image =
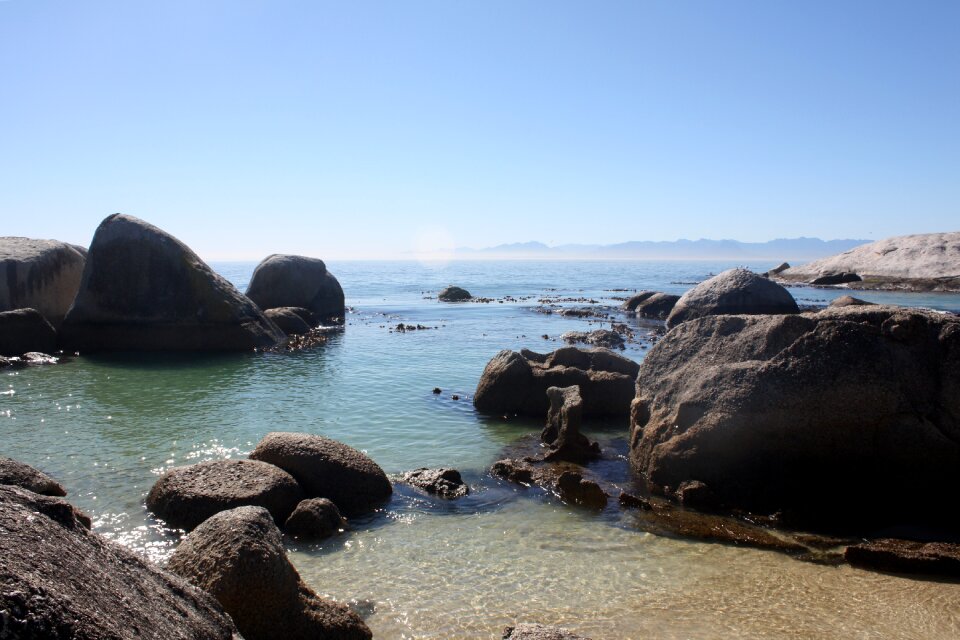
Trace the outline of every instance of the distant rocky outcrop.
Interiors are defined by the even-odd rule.
[[[37,309],[55,328],[59,326],[77,294],[85,262],[85,255],[75,246],[54,240],[43,240],[18,237],[0,237],[0,312],[26,308]]]
[[[449,302],[458,302],[472,299],[470,292],[460,287],[451,285],[439,292],[438,297],[438,301]]]
[[[687,481],[703,482],[719,504],[756,511],[793,513],[804,520],[863,523],[871,519],[918,520],[950,516],[943,511],[960,482],[960,318],[919,310],[874,305],[834,308],[802,315],[712,316],[686,321],[672,330],[646,355],[637,378],[637,396],[632,406],[631,462],[654,489],[670,495]]]
[[[230,615],[245,640],[368,640],[373,636],[365,623],[346,606],[320,597],[304,583],[286,555],[279,530],[265,509],[257,507],[240,507],[214,515],[188,535],[170,558],[168,568],[213,596]]]
[[[838,284],[849,281],[849,288],[866,289],[897,289],[943,291],[960,291],[960,232],[947,232],[893,237],[854,248],[837,255],[788,269],[778,274],[778,278],[788,281],[816,284]]]
[[[172,469],[159,478],[146,498],[147,507],[172,527],[190,530],[218,512],[241,506],[251,505],[265,507],[278,523],[284,523],[304,497],[303,491],[291,475],[277,467],[263,462],[248,460],[218,460]]]
[[[679,300],[680,296],[660,292],[656,292],[636,305],[634,309],[635,313],[638,317],[651,319],[664,320],[669,316]]]
[[[37,310],[27,308],[10,311],[0,312],[0,356],[17,356],[30,352],[53,353],[57,348],[57,334],[55,329]]]
[[[452,499],[468,495],[469,487],[463,480],[459,471],[448,468],[433,469],[421,468],[403,474],[402,480],[406,483],[442,498]]]
[[[5,456],[0,456],[0,485],[14,485],[39,494],[60,497],[67,495],[64,487],[58,482],[46,474],[31,466]]]
[[[685,321],[695,318],[712,315],[737,314],[785,314],[798,313],[799,309],[793,297],[784,287],[764,277],[742,268],[738,268],[725,271],[699,284],[684,294],[676,303],[667,320],[667,326],[672,328]]]
[[[579,386],[583,402],[583,416],[608,415],[627,415],[634,392],[633,382],[639,367],[636,362],[605,349],[582,350],[574,347],[565,347],[548,354],[540,354],[525,349],[518,353],[505,349],[491,359],[481,375],[474,398],[474,404],[478,411],[497,414],[518,414],[545,417],[549,407],[547,392],[548,387]]]
[[[283,334],[256,305],[215,272],[184,244],[169,234],[137,218],[116,214],[105,219],[97,229],[90,247],[79,291],[61,327],[61,345],[73,350],[201,351],[248,350],[275,346],[284,340]]]
[[[89,530],[89,519],[65,501],[9,486],[0,486],[0,588],[0,637],[28,640],[122,640],[137,637],[163,638],[173,640],[237,640],[236,630],[230,618],[211,596],[176,576],[157,568],[137,555]]]
[[[337,278],[327,270],[325,263],[320,259],[302,256],[275,254],[264,259],[254,270],[246,295],[264,310],[285,307],[300,307],[309,310],[318,322],[339,324],[344,321],[345,307],[344,292]]]
[[[331,499],[345,515],[351,516],[371,510],[385,502],[392,493],[392,487],[385,473],[370,457],[360,451],[340,442],[318,435],[284,432],[272,432],[265,436],[250,455],[251,459],[275,465],[292,475],[303,489],[307,497],[321,497]]]

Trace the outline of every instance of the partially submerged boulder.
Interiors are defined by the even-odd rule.
[[[39,495],[16,487],[2,486],[0,490],[0,614],[0,637],[30,640],[123,640],[134,637],[147,637],[177,640],[236,640],[235,628],[230,618],[210,595],[172,574],[159,569],[137,555],[89,530],[89,519],[63,500]]]
[[[385,473],[372,459],[360,451],[340,442],[322,436],[302,433],[272,432],[265,436],[250,455],[251,459],[272,464],[290,473],[302,487],[307,497],[323,497],[332,500],[342,512],[349,516],[372,510],[386,501],[392,493],[392,487]]]
[[[816,286],[830,286],[862,281],[861,277],[855,273],[843,272],[837,273],[830,273],[819,276],[811,280],[809,284]]]
[[[0,312],[25,308],[35,309],[55,327],[59,326],[77,294],[85,262],[85,254],[75,246],[54,240],[44,240],[19,237],[0,237]]]
[[[619,333],[615,331],[607,329],[600,329],[588,332],[578,332],[572,331],[562,334],[561,338],[566,342],[571,344],[580,343],[611,349],[616,348],[623,349],[625,342],[624,337]]]
[[[218,512],[246,505],[265,507],[278,523],[284,523],[304,497],[302,489],[290,474],[275,466],[263,462],[248,460],[219,460],[171,469],[158,479],[147,496],[146,506],[172,527],[190,530]]]
[[[403,474],[402,481],[413,486],[440,497],[451,499],[466,496],[469,492],[469,487],[463,480],[459,471],[447,468],[433,469],[421,468]]]
[[[639,304],[656,294],[659,292],[651,291],[642,291],[630,297],[621,305],[621,309],[628,312],[633,312]]]
[[[97,229],[90,247],[79,290],[61,328],[61,345],[73,350],[201,351],[250,350],[275,346],[284,340],[284,335],[253,302],[241,294],[228,282],[217,274],[183,243],[165,232],[134,217],[115,214],[105,219]]]
[[[280,307],[268,309],[264,311],[265,316],[275,323],[286,335],[302,335],[308,333],[312,326],[306,322],[301,313],[298,313],[296,308],[288,307]]]
[[[0,356],[17,356],[30,352],[41,352],[50,353],[56,350],[57,342],[57,336],[54,328],[37,310],[27,308],[0,312]]]
[[[472,295],[466,290],[460,287],[451,285],[440,291],[438,295],[438,300],[445,302],[458,302],[472,299]]]
[[[254,270],[246,295],[263,309],[286,307],[300,307],[309,310],[319,322],[340,324],[344,321],[345,299],[341,285],[334,275],[329,272],[322,260],[305,256],[274,254],[264,259]]]
[[[863,306],[875,304],[849,295],[844,295],[833,300],[829,303],[829,307]]]
[[[635,312],[637,316],[642,318],[664,320],[668,317],[679,300],[680,296],[658,292],[638,304],[635,308]]]
[[[346,606],[320,597],[304,583],[286,555],[281,534],[266,510],[259,507],[240,507],[214,515],[188,535],[170,558],[168,568],[212,595],[230,615],[245,640],[368,640],[373,636],[365,623]]]
[[[813,314],[761,316],[711,316],[688,321],[670,331],[646,356],[637,379],[637,396],[632,407],[631,462],[655,489],[670,494],[688,480],[707,484],[720,504],[769,513],[783,509],[807,521],[830,523],[955,518],[943,505],[948,504],[960,482],[960,318],[919,310],[877,305],[827,309]]]
[[[66,490],[61,484],[46,474],[31,466],[5,456],[0,456],[0,485],[14,485],[39,494],[61,497],[66,495]]]
[[[605,349],[583,350],[567,346],[549,354],[539,354],[525,349],[519,353],[507,350],[499,352],[486,366],[478,384],[473,403],[478,411],[503,415],[518,414],[544,417],[550,404],[545,391],[550,387],[579,386],[583,402],[583,416],[608,415],[627,415],[634,392],[633,385],[639,365],[633,361]]]
[[[336,534],[345,528],[346,522],[333,502],[325,498],[309,498],[300,502],[284,524],[284,530],[287,534],[300,539],[319,539],[331,536]]]
[[[543,458],[547,460],[562,460],[581,463],[599,457],[600,449],[597,443],[591,442],[580,432],[583,404],[578,386],[564,387],[551,387],[546,390],[550,405],[547,414],[547,422],[540,439],[549,447],[549,451]]]
[[[696,318],[713,315],[738,314],[794,314],[800,312],[796,302],[790,293],[783,286],[741,267],[725,271],[699,284],[680,297],[667,319],[667,326],[671,328],[683,322]]]
[[[559,627],[553,626],[549,626],[533,623],[522,623],[514,626],[505,628],[501,640],[589,640],[589,638],[575,634]]]

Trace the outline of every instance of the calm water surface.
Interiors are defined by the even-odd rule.
[[[611,307],[630,290],[655,289],[677,293],[735,263],[459,263],[447,264],[331,262],[351,305],[346,330],[320,349],[289,355],[164,356],[124,355],[84,357],[64,365],[4,373],[0,389],[0,435],[5,453],[46,470],[67,485],[71,500],[94,517],[96,530],[163,563],[178,539],[145,512],[144,497],[158,475],[171,466],[245,456],[268,430],[288,430],[324,434],[366,451],[390,474],[424,466],[455,466],[475,488],[471,498],[443,504],[401,487],[384,512],[355,523],[350,533],[319,545],[292,545],[291,557],[303,576],[317,591],[358,605],[377,638],[496,638],[503,626],[520,620],[562,624],[598,640],[639,638],[960,638],[960,586],[806,563],[775,553],[659,537],[630,528],[630,515],[611,508],[599,517],[568,508],[541,495],[495,482],[485,471],[507,446],[539,427],[535,422],[489,419],[475,414],[469,401],[485,363],[501,348],[553,350],[562,332],[598,328],[599,324],[535,312],[540,297],[590,299]],[[869,300],[960,311],[960,296],[865,293],[855,295]],[[489,299],[511,296],[517,301],[448,305],[431,298],[451,282]],[[592,435],[611,448],[624,447],[625,420],[590,424]],[[213,264],[243,291],[254,263]],[[824,304],[843,292],[798,288],[791,290],[801,304]],[[406,333],[389,331],[399,322],[436,328]],[[645,352],[642,345],[628,345],[625,355],[640,360]],[[774,264],[743,265],[760,271]]]

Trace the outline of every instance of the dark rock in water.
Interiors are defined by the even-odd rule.
[[[861,277],[855,273],[848,273],[834,273],[822,275],[812,280],[809,284],[814,285],[836,285],[854,282],[858,282],[863,281]]]
[[[629,298],[621,305],[621,309],[628,312],[633,312],[639,304],[657,293],[654,291],[643,291]]]
[[[275,323],[286,335],[302,335],[308,333],[312,327],[303,319],[301,314],[297,313],[296,308],[288,307],[280,307],[276,308],[271,308],[264,311],[265,316]]]
[[[116,214],[105,219],[97,229],[90,247],[79,290],[60,330],[61,345],[71,350],[202,351],[250,350],[275,346],[284,340],[284,335],[253,302],[238,292],[231,284],[211,270],[192,250],[171,235],[134,217]]]
[[[305,584],[286,556],[280,532],[265,509],[257,507],[241,507],[219,513],[203,523],[187,536],[170,558],[168,568],[212,595],[230,615],[245,640],[368,640],[373,636],[365,623],[346,606],[320,597]]]
[[[455,286],[448,286],[438,294],[438,300],[446,302],[455,302],[464,301],[472,299],[472,295],[465,289]]]
[[[290,307],[304,308],[311,312],[317,321],[324,323],[342,323],[345,315],[344,293],[336,277],[328,271],[324,262],[319,259],[302,256],[274,254],[264,259],[254,270],[246,295],[263,309]]]
[[[685,293],[676,303],[667,320],[667,326],[671,328],[691,319],[714,315],[741,314],[797,314],[799,310],[795,300],[785,288],[775,282],[744,269],[738,268],[725,271],[701,283]]]
[[[663,320],[668,317],[679,300],[680,296],[658,292],[643,301],[635,307],[635,312],[638,317]]]
[[[583,350],[572,347],[566,347],[549,354],[540,354],[526,350],[519,353],[507,350],[501,351],[487,364],[479,382],[474,398],[474,406],[483,413],[545,416],[550,405],[545,391],[550,387],[579,386],[583,402],[583,415],[626,415],[634,393],[634,381],[639,365],[631,360],[604,349]]]
[[[546,390],[550,405],[548,410],[546,426],[541,434],[541,439],[551,450],[544,456],[544,460],[562,460],[581,463],[600,456],[600,449],[597,443],[591,442],[580,432],[583,405],[578,386],[562,388],[552,386]]]
[[[491,467],[491,474],[517,484],[530,485],[534,482],[534,471],[531,465],[532,460],[504,459],[495,462]]]
[[[766,272],[767,277],[772,277],[778,275],[784,271],[791,268],[788,262],[783,262],[776,267]]]
[[[618,501],[621,507],[625,509],[633,509],[652,510],[653,508],[650,501],[644,498],[622,491],[619,496]]]
[[[287,534],[300,539],[319,539],[335,535],[346,526],[346,522],[333,502],[325,498],[309,498],[299,503],[284,525],[284,530]]]
[[[26,308],[35,309],[55,327],[59,326],[77,294],[85,262],[85,254],[72,245],[53,240],[43,240],[18,237],[0,237],[0,312]]]
[[[572,343],[582,343],[611,349],[624,347],[624,339],[622,335],[614,331],[606,329],[601,329],[588,332],[565,332],[561,337],[565,342]]]
[[[637,396],[632,407],[631,462],[656,491],[694,480],[706,483],[722,504],[761,513],[789,512],[802,524],[866,526],[868,521],[903,521],[954,518],[942,505],[949,504],[960,481],[960,318],[920,310],[873,305],[826,309],[814,314],[763,316],[714,316],[688,321],[674,328],[646,355],[637,378]]]
[[[589,640],[589,638],[572,633],[559,627],[542,625],[533,623],[522,623],[515,626],[505,628],[501,640]]]
[[[719,507],[717,498],[707,484],[696,480],[682,482],[675,493],[682,505],[704,510],[712,510]]]
[[[434,395],[438,395],[442,393],[442,391],[439,387],[435,387],[432,391],[432,392]]]
[[[937,542],[926,543],[895,539],[879,539],[848,547],[843,556],[849,563],[860,568],[885,572],[960,577],[960,544]]]
[[[265,436],[250,455],[251,459],[270,463],[290,473],[303,488],[308,497],[323,497],[332,500],[342,512],[349,516],[372,510],[387,500],[392,493],[392,487],[385,473],[373,460],[363,453],[345,444],[322,436],[302,433],[272,432]]]
[[[235,507],[251,505],[265,507],[278,523],[283,524],[304,497],[302,489],[290,474],[280,468],[263,462],[247,460],[219,460],[171,469],[154,484],[146,499],[147,507],[173,527],[190,530],[215,514]]]
[[[872,305],[873,303],[848,295],[839,297],[830,302],[829,307],[835,307],[860,306]]]
[[[601,510],[606,507],[608,499],[607,495],[596,482],[584,479],[580,473],[568,471],[561,474],[557,481],[556,486],[561,498],[568,503],[580,505],[587,508]]]
[[[452,499],[469,495],[469,486],[463,481],[459,471],[447,468],[433,469],[422,468],[403,474],[402,481],[439,497]]]
[[[584,478],[585,469],[573,463],[561,462],[550,462],[534,457],[508,458],[495,462],[491,468],[491,474],[507,481],[528,486],[536,485],[558,496],[566,503],[585,507],[591,509],[603,509],[607,503],[608,496],[598,482],[589,478]]]
[[[136,637],[162,638],[173,640],[236,640],[236,630],[231,620],[212,597],[178,577],[154,566],[137,555],[89,530],[89,519],[63,500],[39,495],[16,487],[4,486],[0,488],[0,614],[0,637],[27,640],[123,640]]]
[[[13,459],[0,455],[0,485],[14,485],[39,494],[61,497],[66,495],[66,490],[62,485],[47,475],[31,466]]]
[[[0,312],[0,355],[7,356],[17,356],[29,352],[52,352],[56,350],[57,340],[56,330],[38,311],[28,308],[10,311]]]

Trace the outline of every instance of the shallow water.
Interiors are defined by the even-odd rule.
[[[595,638],[780,637],[960,637],[960,585],[921,581],[801,562],[776,553],[659,537],[630,529],[629,516],[612,507],[599,516],[571,510],[538,493],[499,484],[485,473],[504,448],[540,426],[528,421],[484,418],[475,414],[469,399],[485,364],[499,349],[527,347],[544,352],[558,347],[561,332],[598,328],[599,323],[534,312],[541,296],[591,299],[612,307],[630,293],[610,289],[655,289],[681,293],[699,280],[734,265],[723,263],[458,263],[444,266],[409,263],[331,263],[347,294],[348,326],[321,348],[295,354],[172,356],[115,355],[80,358],[64,365],[4,373],[0,387],[0,431],[4,453],[44,469],[66,484],[72,501],[93,516],[97,530],[162,562],[178,539],[147,514],[142,501],[158,474],[174,465],[245,455],[268,430],[318,432],[367,451],[390,474],[422,466],[455,466],[476,489],[466,502],[442,503],[402,489],[383,513],[356,523],[350,533],[318,546],[293,546],[292,559],[313,588],[342,600],[358,600],[378,638],[493,638],[504,625],[518,621],[560,623]],[[960,296],[856,293],[868,300],[960,310]],[[490,299],[511,295],[517,301],[448,305],[428,297],[452,282]],[[626,420],[591,423],[592,435],[621,448],[627,426]],[[212,265],[243,290],[254,264],[229,263]],[[822,304],[844,292],[793,288],[800,304]],[[389,331],[400,322],[437,328],[405,333]],[[624,354],[640,360],[647,345],[631,344]],[[773,264],[747,265],[761,271]]]

